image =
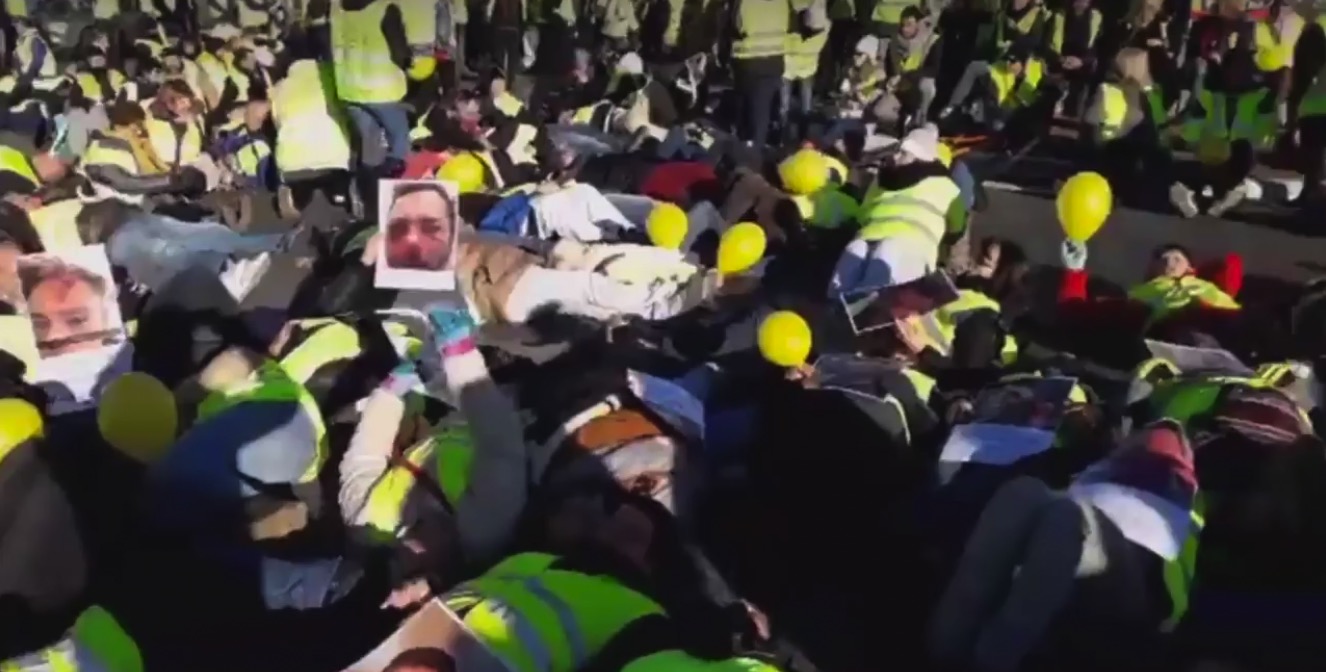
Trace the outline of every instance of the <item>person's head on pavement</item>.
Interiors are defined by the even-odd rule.
[[[1172,279],[1178,279],[1193,274],[1194,269],[1190,254],[1186,248],[1177,244],[1167,244],[1159,247],[1153,253],[1150,267],[1148,271],[1148,277],[1164,277]]]

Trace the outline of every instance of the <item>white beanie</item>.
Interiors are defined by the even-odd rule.
[[[878,57],[880,45],[878,38],[872,35],[867,35],[859,40],[856,45],[856,53],[867,55],[872,57]]]

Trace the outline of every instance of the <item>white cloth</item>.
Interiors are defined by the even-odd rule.
[[[624,315],[633,315],[655,320],[669,318],[685,310],[677,283],[627,284],[594,272],[529,267],[515,283],[503,308],[504,316],[511,322],[523,322],[542,308],[556,306],[559,312],[602,320]]]
[[[1089,502],[1113,522],[1127,539],[1168,561],[1178,557],[1191,531],[1191,513],[1176,504],[1156,495],[1134,488],[1107,482],[1074,483],[1068,492],[1074,497]]]
[[[604,239],[604,224],[613,225],[626,229],[635,229],[635,225],[596,188],[586,184],[574,184],[556,192],[540,195],[531,200],[536,236],[545,241],[554,237],[585,242],[596,242]]]
[[[584,271],[600,273],[620,282],[632,284],[678,283],[685,281],[699,271],[698,267],[688,262],[680,252],[652,246],[626,243],[585,245],[572,240],[563,240],[556,244],[551,252],[552,268],[565,271]]]
[[[935,266],[938,252],[935,246],[921,237],[908,235],[890,237],[879,241],[871,242],[860,239],[853,240],[844,250],[837,263],[829,289],[830,297],[860,289],[877,288],[909,282],[928,274]]]

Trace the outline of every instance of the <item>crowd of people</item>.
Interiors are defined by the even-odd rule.
[[[100,0],[90,3],[6,0],[0,20],[0,671],[342,670],[559,672],[914,670],[1318,670],[1326,624],[1326,445],[1321,438],[1326,286],[1311,282],[1271,307],[1244,297],[1240,250],[1201,260],[1177,243],[1155,248],[1128,292],[1102,291],[1087,268],[1089,241],[1117,205],[1219,217],[1242,204],[1254,170],[1291,165],[1304,184],[1292,208],[1320,226],[1326,127],[1326,38],[1319,3],[1011,1],[682,0],[321,0]],[[1053,144],[1074,158],[1057,202],[1063,237],[1058,268],[1037,268],[1017,241],[980,234],[987,173],[966,152],[1018,158]],[[443,608],[479,650],[438,639],[366,667],[358,662],[424,606]]]

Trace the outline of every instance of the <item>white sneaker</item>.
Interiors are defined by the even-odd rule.
[[[1241,183],[1231,189],[1208,208],[1208,215],[1215,217],[1222,217],[1225,213],[1241,204],[1246,198],[1248,194],[1248,190],[1246,184]]]
[[[271,264],[271,253],[261,253],[260,255],[250,258],[234,260],[221,272],[219,277],[222,283],[238,303],[242,303],[247,296],[257,285],[264,276]]]
[[[1200,213],[1195,200],[1195,194],[1191,189],[1181,183],[1176,183],[1171,186],[1169,195],[1170,201],[1179,212],[1186,218],[1191,218]]]

